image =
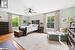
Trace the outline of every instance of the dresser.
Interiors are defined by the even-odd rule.
[[[40,33],[44,33],[44,27],[43,26],[39,26],[38,29],[39,34]]]

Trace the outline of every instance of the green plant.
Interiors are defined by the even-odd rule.
[[[17,15],[16,17],[12,18],[12,25],[13,27],[17,27],[18,25],[18,21],[19,19]]]

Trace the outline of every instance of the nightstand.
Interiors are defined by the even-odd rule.
[[[40,27],[39,25],[38,30],[38,32],[41,33],[45,32],[44,31],[44,27]]]

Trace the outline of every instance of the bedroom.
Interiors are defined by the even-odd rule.
[[[56,50],[69,50],[69,45],[67,43],[69,43],[69,41],[67,40],[68,37],[66,36],[67,35],[67,31],[68,30],[67,27],[69,27],[70,26],[70,22],[74,22],[75,21],[75,3],[74,3],[74,0],[66,0],[66,1],[62,1],[62,4],[61,1],[58,0],[55,3],[54,0],[52,1],[51,2],[49,0],[45,0],[45,1],[42,0],[42,1],[38,0],[37,1],[32,0],[31,2],[29,2],[30,0],[27,1],[25,2],[24,2],[24,0],[21,1],[21,0],[18,3],[17,0],[12,0],[10,1],[10,0],[8,0],[8,2],[9,4],[8,4],[8,8],[0,8],[0,29],[1,29],[0,32],[1,32],[1,36],[0,37],[5,38],[4,40],[0,38],[0,48],[2,48],[4,44],[1,43],[5,43],[3,41],[8,41],[8,40],[5,40],[6,38],[5,36],[2,36],[2,34],[3,32],[1,32],[1,30],[3,31],[2,29],[4,28],[6,31],[7,32],[8,30],[6,29],[8,27],[9,28],[9,33],[12,33],[13,35],[12,35],[11,36],[9,35],[10,38],[7,38],[7,39],[10,39],[11,38],[13,40],[16,41],[17,43],[19,43],[22,48],[25,48],[23,50],[25,49],[25,50],[53,50],[56,49]],[[6,46],[4,46],[4,48],[8,48],[9,50],[12,50],[12,49],[10,49],[11,47],[7,47],[7,43]],[[74,46],[70,46],[70,48],[74,50],[75,49]],[[8,23],[7,24],[4,24],[5,22],[9,22],[9,27],[7,25],[8,25]],[[3,25],[1,24],[1,22],[3,22]],[[61,4],[57,4],[57,3],[61,3]],[[66,4],[66,2],[69,2]],[[5,35],[7,35],[7,33]],[[14,48],[14,50],[16,49]],[[19,50],[18,48],[17,50]],[[42,2],[42,1],[44,1]],[[15,3],[13,4],[13,3]],[[25,3],[27,3],[25,4]],[[52,3],[50,4],[50,3]],[[32,9],[34,9],[32,10]],[[27,11],[25,12],[25,11]],[[50,2],[50,3],[49,2]],[[19,4],[20,3],[20,4]],[[36,4],[35,4],[36,3]],[[39,4],[38,3],[39,3]],[[6,26],[7,26],[7,27]],[[5,32],[5,31],[4,31]],[[3,34],[4,35],[4,34]],[[74,36],[74,35],[73,36]],[[8,36],[7,36],[8,37]],[[12,38],[11,38],[12,37]],[[16,44],[17,45],[17,44]],[[20,48],[20,47],[19,47]]]

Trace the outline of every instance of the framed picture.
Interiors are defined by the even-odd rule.
[[[72,22],[70,25],[70,27],[75,28],[75,22]]]

